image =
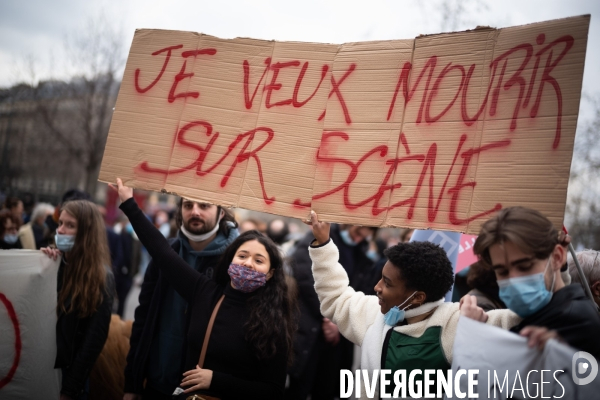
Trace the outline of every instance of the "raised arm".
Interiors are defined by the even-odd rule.
[[[377,316],[381,315],[377,296],[367,296],[361,292],[356,292],[349,284],[349,279],[345,270],[339,263],[339,251],[329,236],[330,223],[320,222],[315,212],[311,212],[311,223],[315,240],[308,249],[313,263],[312,270],[315,282],[315,288],[320,301],[321,314],[333,321],[338,327],[343,336],[356,344],[361,345],[368,328],[375,320]]]
[[[186,301],[192,302],[195,288],[199,280],[209,280],[191,267],[174,251],[169,243],[160,232],[146,217],[140,209],[133,198],[133,189],[124,186],[120,178],[117,178],[118,189],[114,185],[110,185],[113,189],[117,190],[122,203],[120,207],[129,219],[140,241],[148,251],[152,258],[155,264],[159,267],[162,274],[174,288]]]

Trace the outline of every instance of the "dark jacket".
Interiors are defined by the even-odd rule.
[[[557,331],[561,338],[574,348],[587,352],[600,359],[600,316],[593,303],[585,294],[580,284],[573,284],[564,287],[553,294],[551,301],[544,307],[532,315],[523,319],[520,323],[510,330],[517,333],[523,328],[530,325],[543,327]]]
[[[78,317],[77,312],[65,313],[59,312],[56,329],[57,355],[54,368],[63,368],[61,393],[74,398],[80,395],[88,378],[92,368],[103,348],[108,335],[115,289],[113,274],[107,269],[105,293],[102,302],[93,315],[83,318]],[[62,289],[62,278],[65,264],[63,259],[59,267],[57,285],[57,293]],[[70,303],[69,298],[65,305],[68,310]]]
[[[112,228],[106,226],[107,241],[110,253],[112,265],[113,273],[117,274],[118,268],[124,264],[124,260],[123,247],[121,240],[121,236],[116,233]]]
[[[271,358],[259,359],[254,348],[245,338],[245,325],[250,314],[250,299],[260,293],[261,289],[251,293],[246,293],[233,289],[229,283],[223,286],[188,265],[178,254],[172,250],[162,235],[144,216],[134,200],[130,199],[122,203],[120,207],[129,218],[140,240],[149,251],[161,271],[162,277],[168,281],[181,297],[189,303],[189,325],[187,330],[183,369],[187,371],[193,369],[198,362],[208,323],[215,305],[221,296],[225,295],[224,299],[215,319],[203,367],[213,372],[210,388],[201,392],[224,399],[282,399],[286,377],[287,351],[283,334],[276,343],[277,353]]]
[[[5,242],[4,240],[0,239],[0,249],[2,250],[21,249],[22,249],[22,245],[20,239],[17,239],[17,241],[15,243],[11,244]]]
[[[158,330],[160,318],[160,312],[170,285],[153,260],[148,264],[139,297],[139,304],[135,311],[130,342],[130,348],[127,358],[127,364],[125,370],[125,384],[124,389],[125,393],[142,393],[147,376],[149,356]],[[227,240],[215,255],[203,257],[195,268],[201,272],[205,272],[214,268],[228,245],[238,236],[238,230],[233,228],[229,230]],[[181,240],[176,238],[170,246],[176,253],[180,253]],[[183,351],[186,344],[182,343],[181,351]],[[189,323],[189,313],[185,331]]]
[[[312,261],[307,250],[314,239],[312,232],[308,232],[303,239],[299,241],[291,257],[290,263],[297,283],[298,293],[298,303],[300,311],[299,327],[295,337],[294,346],[294,363],[289,372],[294,376],[298,376],[304,371],[311,352],[315,347],[321,335],[323,317],[320,311],[320,303],[314,287],[315,282],[311,271]],[[356,246],[349,246],[344,243],[339,233],[339,226],[332,224],[330,235],[332,240],[339,249],[340,257],[339,263],[347,270],[350,281],[350,286],[359,291],[363,291],[367,294],[373,294],[375,285],[379,279],[373,266],[373,262],[366,255],[368,244],[365,240]]]

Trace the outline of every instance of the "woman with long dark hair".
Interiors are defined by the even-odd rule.
[[[184,369],[181,385],[185,390],[180,397],[187,398],[192,392],[204,396],[213,396],[223,399],[279,399],[283,397],[289,355],[292,349],[292,336],[295,329],[294,307],[289,297],[283,269],[283,261],[277,246],[268,238],[256,231],[245,232],[229,245],[217,268],[215,282],[192,268],[174,252],[168,242],[144,215],[133,199],[133,190],[123,185],[121,180],[117,178],[118,192],[122,203],[120,207],[128,217],[141,242],[148,250],[164,276],[176,290],[189,304]],[[203,363],[199,362],[207,330],[212,324],[212,329],[209,335]]]
[[[84,400],[88,398],[89,388],[88,379],[90,372],[104,345],[108,334],[112,308],[114,288],[112,273],[109,268],[111,264],[104,222],[95,204],[85,200],[74,200],[63,204],[55,237],[57,249],[41,248],[43,252],[55,259],[62,254],[57,283],[57,311],[58,319],[56,327],[57,354],[55,368],[62,368],[61,400]]]

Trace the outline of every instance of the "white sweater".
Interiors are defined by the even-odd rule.
[[[331,239],[326,245],[317,248],[309,247],[309,253],[313,263],[312,267],[315,283],[315,288],[319,298],[321,313],[335,323],[344,337],[361,347],[361,369],[369,370],[369,377],[374,370],[381,370],[381,361],[382,349],[386,334],[391,327],[384,323],[384,316],[381,312],[377,296],[368,296],[361,292],[357,292],[349,286],[349,280],[346,272],[339,262],[339,251]],[[420,337],[428,327],[441,326],[442,330],[441,339],[442,347],[447,360],[451,365],[453,345],[458,321],[460,315],[458,303],[442,303],[430,317],[417,323],[393,327],[396,331],[412,337]],[[519,323],[521,318],[509,310],[495,310],[487,313],[489,317],[487,323],[507,329]],[[364,386],[361,391],[362,399],[367,399]],[[380,397],[377,390],[376,398]]]

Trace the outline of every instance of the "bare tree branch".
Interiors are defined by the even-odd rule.
[[[64,41],[69,64],[77,74],[69,83],[62,83],[63,90],[51,93],[44,93],[44,82],[40,82],[35,89],[38,118],[46,131],[77,161],[86,173],[85,188],[90,193],[95,191],[97,177],[112,114],[112,106],[116,99],[117,79],[115,75],[124,64],[124,48],[121,36],[106,17],[101,17],[89,20],[84,30],[73,34]]]
[[[573,159],[569,187],[566,218],[569,230],[574,239],[576,245],[588,248],[600,248],[600,210],[597,204],[600,193],[600,149],[597,145],[600,134],[600,97],[594,98],[583,96],[581,100],[592,105],[594,109],[594,117],[583,128],[578,130],[575,140]]]

